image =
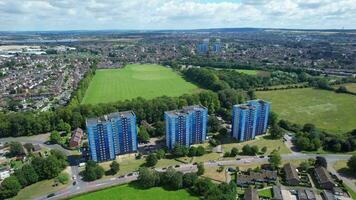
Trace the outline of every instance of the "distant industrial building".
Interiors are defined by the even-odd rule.
[[[118,112],[107,115],[97,118],[87,119],[86,124],[87,131],[89,144],[89,148],[91,159],[97,162],[111,160],[115,159],[116,155],[130,153],[137,151],[137,138],[136,117],[133,111],[126,111],[124,112]]]
[[[165,112],[165,117],[166,139],[166,144],[169,149],[172,149],[175,144],[183,145],[188,147],[192,144],[196,144],[204,142],[206,138],[207,128],[207,112],[208,112],[207,108],[197,105],[192,106],[187,106],[180,110],[168,111]]]
[[[243,104],[233,105],[232,122],[232,136],[239,141],[244,141],[254,139],[256,135],[261,135],[266,133],[267,129],[268,121],[268,117],[270,105],[268,102],[261,100],[253,100]]]

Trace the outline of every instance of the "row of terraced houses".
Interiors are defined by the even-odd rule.
[[[134,111],[126,111],[113,113],[97,118],[86,119],[86,125],[91,159],[97,162],[112,160],[118,155],[135,152],[137,151],[137,136],[136,117]],[[180,110],[166,111],[164,114],[166,134],[165,136],[167,149],[172,149],[176,144],[183,145],[188,147],[193,144],[205,143],[207,134],[208,108],[198,105],[184,107]],[[246,103],[233,106],[232,137],[236,138],[238,141],[242,141],[254,139],[256,135],[266,134],[267,128],[268,116],[270,105],[268,102],[261,100],[253,100]]]

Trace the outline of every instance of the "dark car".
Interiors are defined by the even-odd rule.
[[[47,195],[47,198],[50,198],[55,196],[55,193],[51,193]]]
[[[260,156],[259,157],[259,158],[263,158],[266,157],[262,155]]]
[[[175,168],[179,168],[181,166],[179,165],[175,165]]]
[[[132,176],[133,174],[134,173],[130,173],[126,176]]]
[[[77,184],[77,182],[75,180],[73,183],[73,186]]]

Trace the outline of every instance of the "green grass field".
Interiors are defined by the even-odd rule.
[[[83,99],[82,104],[92,104],[113,102],[131,99],[138,97],[142,97],[146,99],[151,99],[156,97],[165,95],[168,96],[179,96],[186,93],[191,93],[199,91],[198,87],[186,81],[176,73],[170,69],[159,65],[149,65],[131,64],[122,69],[101,69],[96,71],[96,74],[90,84]]]
[[[239,151],[241,151],[244,145],[256,145],[258,146],[260,150],[264,147],[265,147],[266,145],[267,149],[266,155],[269,155],[273,150],[277,149],[282,154],[286,154],[290,153],[290,151],[285,145],[282,140],[283,139],[268,139],[268,136],[264,136],[260,137],[256,137],[256,139],[254,140],[247,141],[238,143],[222,144],[224,152],[228,152],[231,151],[232,148],[235,147],[239,149]]]
[[[352,130],[356,128],[356,111],[355,107],[356,103],[356,96],[347,94],[340,94],[330,91],[307,88],[301,89],[292,89],[286,90],[266,91],[256,92],[257,97],[271,102],[271,109],[278,114],[280,119],[285,119],[298,124],[313,123],[319,128],[332,133],[343,133]]]
[[[137,189],[129,185],[121,185],[123,186],[118,186],[103,190],[87,194],[73,198],[75,200],[92,200],[96,199],[105,200],[139,200],[143,199],[148,200],[198,200],[199,198],[191,196],[186,190],[170,191],[165,190],[160,187],[151,188],[146,190]]]

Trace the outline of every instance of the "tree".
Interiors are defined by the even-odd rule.
[[[22,144],[19,142],[12,141],[14,142],[10,142],[10,148],[9,152],[10,156],[17,156],[24,155],[24,150]]]
[[[236,147],[233,147],[231,150],[230,156],[233,157],[237,156],[239,151]]]
[[[140,187],[145,188],[150,188],[156,186],[157,182],[159,182],[159,177],[157,173],[153,170],[149,169],[145,167],[141,167],[140,169],[139,167],[139,175],[137,179],[137,182]]]
[[[309,162],[305,161],[301,163],[300,166],[299,166],[302,171],[307,171],[310,167],[310,166]]]
[[[56,158],[55,156],[51,155],[44,159],[42,171],[45,179],[50,179],[56,177],[63,169],[63,167],[61,161]]]
[[[156,155],[158,159],[162,159],[166,157],[165,156],[166,153],[164,149],[159,149],[157,150],[156,151]]]
[[[272,138],[277,139],[283,137],[284,133],[283,129],[278,126],[280,125],[276,124],[272,124],[274,125],[271,125],[270,131],[271,135]]]
[[[23,173],[29,185],[33,184],[34,183],[38,182],[39,178],[39,177],[35,170],[33,166],[29,164],[26,164],[22,166],[21,170]]]
[[[157,156],[153,153],[149,154],[146,158],[146,166],[151,167],[155,166],[157,164],[158,160]]]
[[[270,126],[276,125],[278,121],[278,115],[274,112],[269,112],[269,121],[268,122]]]
[[[0,195],[0,199],[7,199],[11,197],[16,196],[19,191],[20,191],[21,187],[21,185],[18,180],[15,176],[11,176],[9,177],[4,179],[2,183],[1,184]]]
[[[204,164],[202,163],[198,163],[197,166],[197,170],[198,168],[197,174],[198,176],[203,175],[205,171]]]
[[[149,140],[150,138],[146,128],[143,126],[142,127],[141,125],[140,130],[138,134],[137,138],[140,143],[145,143],[149,142]]]
[[[216,116],[209,116],[208,121],[208,132],[215,133],[219,131],[221,127],[221,123]]]
[[[317,155],[315,163],[315,167],[316,167],[323,166],[321,167],[327,168],[327,162],[325,158],[326,157],[318,156]]]
[[[85,181],[93,181],[101,178],[104,174],[104,169],[92,160],[88,160],[86,164],[85,169],[83,172],[83,177]]]
[[[24,146],[28,153],[32,152],[32,151],[34,147],[32,143],[26,143],[22,146]]]
[[[163,136],[165,133],[165,123],[162,121],[158,121],[156,122],[154,128],[155,126],[155,136]]]
[[[271,154],[268,161],[269,161],[269,162],[273,169],[277,169],[281,163],[281,157],[279,153],[279,152],[274,150]]]
[[[197,181],[198,177],[196,173],[187,173],[183,175],[183,187],[188,188],[192,187],[196,181]]]
[[[261,153],[264,154],[267,152],[267,147],[265,146],[261,149]]]
[[[350,171],[355,172],[356,170],[356,155],[354,155],[348,160],[347,165]]]
[[[50,142],[54,144],[60,144],[61,141],[61,137],[59,132],[57,131],[52,131],[50,135]]]
[[[307,124],[304,124],[302,131],[305,132],[310,133],[315,131],[315,125],[310,123],[305,123]]]
[[[118,174],[116,173],[120,170],[120,166],[118,162],[114,160],[110,165],[110,170],[111,174]]]
[[[198,146],[196,152],[196,156],[201,156],[205,154],[205,148],[202,146]]]
[[[57,177],[58,182],[62,183],[60,184],[65,184],[69,182],[69,174],[65,172],[61,172]]]
[[[197,154],[197,148],[193,146],[192,145],[189,149],[188,156],[191,157],[198,155]]]
[[[177,157],[181,157],[185,156],[189,153],[189,149],[185,146],[177,144],[175,144],[172,151],[172,154]]]
[[[192,191],[193,193],[198,196],[206,196],[206,195],[211,189],[214,185],[211,181],[210,179],[202,178],[203,179],[198,179],[194,185],[193,184]]]

